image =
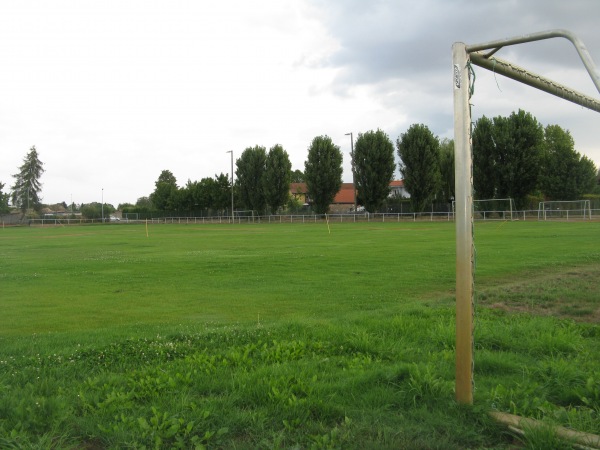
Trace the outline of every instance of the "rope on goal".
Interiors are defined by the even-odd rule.
[[[472,246],[472,255],[473,261],[471,266],[472,274],[471,302],[472,320],[471,340],[472,348],[472,355],[475,355],[475,346],[474,335],[476,323],[475,321],[476,315],[475,290],[475,276],[477,264],[477,251],[475,242],[474,216],[473,211],[474,205],[472,201],[471,222]],[[470,100],[474,96],[475,88],[476,74],[469,59],[467,63],[469,82],[469,114],[470,122],[469,143],[471,158],[473,158],[473,137],[474,123],[472,117],[472,109],[473,105]],[[471,367],[471,383],[474,392],[475,390],[475,382],[474,373],[475,359],[473,356]],[[472,196],[473,176],[473,164],[471,164],[471,194]]]

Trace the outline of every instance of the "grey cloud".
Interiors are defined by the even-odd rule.
[[[353,1],[341,0],[312,0],[321,12],[321,19],[340,48],[319,64],[337,69],[337,76],[328,88],[338,96],[351,97],[356,86],[367,87],[372,97],[391,114],[386,131],[395,139],[413,123],[424,123],[439,137],[451,137],[453,132],[453,111],[451,89],[451,47],[454,42],[474,44],[553,29],[568,29],[580,37],[586,45],[598,67],[600,63],[600,29],[596,23],[600,13],[600,0],[555,0],[426,0],[409,2],[404,0]],[[595,161],[600,161],[600,154],[594,150],[598,116],[591,112],[482,69],[475,66],[476,75],[473,117],[507,115],[520,108],[530,111],[544,124],[556,123],[572,131],[578,147],[584,147]],[[598,98],[598,94],[573,46],[565,39],[550,40],[507,47],[500,50],[498,56],[578,90]],[[403,117],[407,124],[394,118]]]
[[[478,43],[555,28],[570,29],[591,45],[597,41],[597,19],[600,15],[600,2],[581,0],[566,2],[549,2],[545,0],[514,1],[469,0],[455,1],[430,0],[418,2],[395,0],[369,2],[336,0],[316,2],[323,10],[325,19],[332,34],[339,41],[340,49],[322,64],[342,69],[337,82],[343,85],[355,83],[364,84],[377,83],[390,78],[411,77],[442,71],[449,63],[452,42]],[[502,50],[505,55],[518,53],[521,59],[540,63],[547,67],[560,66],[571,66],[577,63],[577,55],[566,43],[535,43]]]

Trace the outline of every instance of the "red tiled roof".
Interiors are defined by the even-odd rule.
[[[334,204],[354,204],[354,187],[353,183],[342,183],[340,190],[336,195],[333,201]]]
[[[306,194],[307,192],[307,187],[306,183],[291,183],[290,186],[290,193],[293,194]]]
[[[336,195],[333,202],[335,204],[354,204],[354,187],[353,183],[342,183],[340,190]],[[290,183],[290,193],[293,195],[303,194],[307,194],[307,187],[306,183]],[[388,185],[392,188],[400,188],[404,186],[403,180],[394,180]]]

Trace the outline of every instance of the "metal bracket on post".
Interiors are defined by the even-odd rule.
[[[516,65],[493,56],[500,49],[507,46],[560,37],[568,39],[574,46],[593,82],[596,88],[600,93],[600,74],[583,42],[575,35],[569,31],[560,29],[542,32],[478,44],[465,46],[470,59],[474,64],[546,92],[600,113],[600,101],[527,70]],[[486,54],[481,52],[485,50],[492,50]]]
[[[584,43],[573,33],[567,30],[561,29],[555,29],[536,33],[478,44],[475,44],[466,46],[467,53],[471,54],[483,50],[494,50],[483,57],[488,58],[494,53],[506,46],[549,39],[551,38],[560,37],[567,39],[573,44],[599,93],[600,91],[600,73],[596,67]]]

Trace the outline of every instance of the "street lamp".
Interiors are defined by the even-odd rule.
[[[354,200],[354,211],[356,214],[357,208],[357,195],[355,181],[354,159],[353,151],[353,134],[352,132],[344,134],[347,136],[349,135],[351,139],[351,153],[350,153],[352,160],[351,162],[352,166],[352,176]]]
[[[233,224],[234,222],[234,183],[233,162],[233,150],[225,152],[231,154],[231,220]]]

